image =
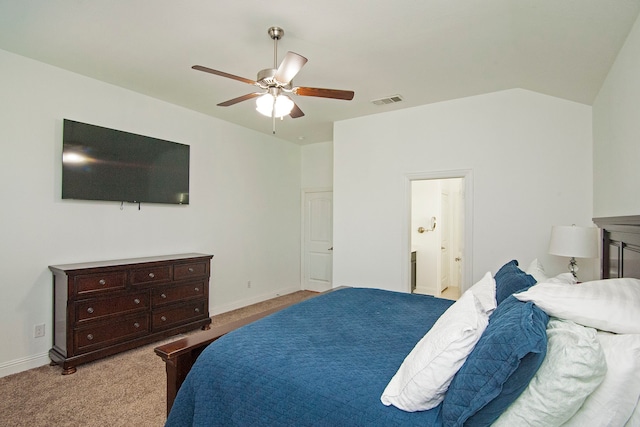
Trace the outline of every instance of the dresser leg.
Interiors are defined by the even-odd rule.
[[[77,371],[76,367],[72,366],[71,367],[65,368],[63,369],[62,374],[63,375],[68,375],[73,374]]]

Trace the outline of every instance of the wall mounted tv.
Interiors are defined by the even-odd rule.
[[[62,199],[96,200],[143,203],[189,204],[189,171],[190,147],[186,145],[65,119],[63,127],[62,183]]]

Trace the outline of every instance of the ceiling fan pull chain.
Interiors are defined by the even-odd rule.
[[[275,95],[271,97],[273,97],[272,110],[272,134],[275,135],[276,133],[276,127],[275,110],[277,95]]]

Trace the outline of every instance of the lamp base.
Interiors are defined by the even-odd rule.
[[[577,279],[577,271],[579,270],[575,257],[571,257],[568,267],[569,270],[572,274],[575,279]]]

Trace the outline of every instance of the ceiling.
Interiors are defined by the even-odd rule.
[[[271,135],[273,122],[255,111],[255,101],[246,101],[230,107],[219,107],[215,104],[255,91],[252,85],[190,69],[195,63],[253,80],[260,69],[273,67],[273,42],[267,34],[268,27],[278,25],[286,32],[278,47],[278,62],[289,49],[310,59],[293,81],[295,85],[356,91],[353,101],[293,96],[306,116],[295,119],[288,117],[276,123],[276,136],[298,144],[331,141],[335,121],[512,88],[523,88],[590,105],[640,11],[640,0],[399,0],[373,3],[369,0],[243,0],[239,1],[197,0],[0,0],[0,48]],[[370,101],[401,94],[403,102],[379,106]]]

